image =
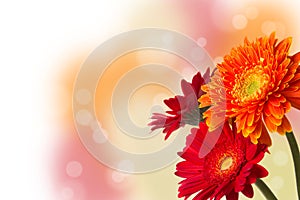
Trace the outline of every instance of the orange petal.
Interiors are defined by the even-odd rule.
[[[262,123],[260,123],[262,122],[258,123],[255,129],[250,135],[249,138],[250,136],[251,141],[253,144],[257,144],[258,142],[258,138],[260,138],[262,130]]]
[[[282,122],[282,119],[278,119],[276,118],[272,115],[268,117],[271,122],[272,123],[277,126],[280,126]]]
[[[300,80],[300,73],[296,73],[294,76],[292,81],[290,82]]]
[[[247,115],[246,115],[243,113],[237,116],[235,121],[237,126],[237,132],[240,133],[242,129],[246,128],[245,127],[246,119],[247,119]]]
[[[199,108],[203,108],[211,105],[211,103],[212,105],[211,100],[208,94],[205,94],[201,96],[198,100],[199,104],[200,102]]]
[[[270,146],[272,145],[272,141],[268,132],[266,128],[263,123],[260,124],[262,127],[261,135],[258,141],[262,144],[267,144],[265,145]]]
[[[292,41],[292,39],[293,38],[289,37],[285,39],[280,42],[276,47],[276,51],[283,52],[288,52],[289,49]]]
[[[210,121],[212,113],[211,109],[209,109],[203,113],[203,118],[206,118],[206,123],[209,127],[210,124]]]
[[[211,119],[209,129],[210,133],[211,132],[215,130],[222,125],[223,125],[225,120],[224,117],[216,116],[212,116]]]
[[[251,141],[253,144],[257,144],[258,142],[257,138],[255,136],[251,135],[249,136]]]
[[[269,106],[265,105],[263,109],[263,112],[266,117],[273,115],[272,114],[270,110]]]
[[[289,121],[285,115],[282,120],[282,124],[280,125],[280,129],[278,131],[279,134],[284,135],[286,133],[292,132],[292,127]]]
[[[295,62],[300,62],[300,52],[296,53],[296,54],[292,56],[292,60]]]
[[[287,101],[288,102],[283,103],[282,106],[284,109],[284,113],[286,113],[290,111],[291,109],[291,103]],[[298,98],[298,101],[300,101],[300,98]]]
[[[284,96],[280,95],[277,97],[275,95],[271,95],[270,97],[269,95],[269,100],[268,100],[273,106],[277,107],[281,105],[281,103],[287,102],[286,101],[286,100]]]
[[[264,121],[266,126],[270,132],[276,132],[277,130],[277,126],[272,123],[269,117],[266,117],[264,114]]]
[[[284,128],[282,126],[278,126],[280,127],[277,127],[277,131],[280,135],[284,135],[285,133]]]
[[[206,123],[209,127],[209,130],[210,132],[213,131],[219,127],[224,123],[225,119],[225,113],[220,112],[218,113],[214,112],[213,107],[212,107],[209,109],[205,112],[204,111],[203,117],[206,118]]]
[[[285,95],[286,98],[299,98],[300,96],[300,91],[298,86],[297,85],[294,89],[294,91],[285,91],[281,92]]]
[[[270,112],[275,118],[280,119],[283,117],[284,113],[284,109],[281,107],[280,106],[276,107],[272,105],[272,104],[268,102],[267,105],[268,108]]]
[[[251,112],[253,113],[249,113],[247,117],[247,126],[252,126],[253,122],[254,122],[255,112]]]
[[[252,125],[254,126],[246,126],[245,129],[242,129],[243,136],[246,137],[247,137],[255,131],[257,124]]]
[[[209,89],[207,84],[201,86],[201,90],[205,92],[208,92]]]
[[[289,98],[288,100],[290,101],[292,107],[293,106],[295,108],[300,109],[300,98]]]
[[[288,73],[290,74],[286,74],[284,78],[282,79],[282,83],[286,83],[290,81],[291,81],[294,76],[294,73]]]

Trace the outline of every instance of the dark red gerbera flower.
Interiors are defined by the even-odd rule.
[[[193,77],[191,84],[185,80],[181,80],[181,85],[183,96],[178,95],[173,98],[168,99],[163,101],[171,110],[165,112],[169,115],[158,113],[153,113],[153,116],[150,118],[154,120],[147,125],[152,126],[151,131],[161,128],[164,128],[162,133],[166,133],[165,139],[167,139],[171,134],[173,132],[179,128],[187,124],[194,125],[198,125],[199,121],[201,121],[202,117],[202,113],[208,109],[204,108],[199,109],[198,99],[202,96],[203,92],[201,89],[201,86],[209,82],[210,76],[210,72],[209,67],[203,76],[203,78],[199,72]]]
[[[237,134],[237,130],[234,122],[231,126],[228,121],[221,127],[212,132],[208,132],[208,127],[204,122],[200,122],[199,129],[196,128],[192,129],[192,133],[187,138],[187,145],[183,152],[178,154],[185,160],[177,164],[177,168],[176,175],[185,179],[180,182],[179,193],[178,197],[185,197],[187,200],[191,195],[195,194],[194,200],[215,199],[219,200],[224,196],[226,196],[227,200],[237,200],[239,192],[242,192],[247,197],[252,198],[254,193],[253,192],[252,184],[256,182],[256,179],[264,177],[268,175],[267,170],[263,167],[257,164],[257,163],[261,161],[264,155],[267,150],[267,146],[263,144],[252,144],[249,138],[244,138],[242,134]]]

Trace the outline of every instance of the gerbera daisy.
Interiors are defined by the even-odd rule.
[[[256,144],[259,141],[265,144],[271,145],[271,140],[269,135],[267,129],[271,132],[277,132],[281,134],[292,131],[290,123],[285,115],[293,107],[300,109],[300,70],[299,66],[300,60],[300,53],[290,56],[288,55],[292,39],[288,38],[278,43],[274,32],[268,37],[257,38],[255,42],[249,42],[246,37],[244,45],[232,49],[229,55],[225,55],[223,63],[217,65],[217,70],[212,78],[211,82],[201,88],[208,94],[203,95],[199,100],[201,103],[199,108],[213,105],[208,111],[204,113],[204,117],[207,117],[207,123],[210,127],[211,131],[220,125],[224,119],[220,120],[212,119],[214,115],[217,116],[223,115],[227,118],[236,117],[237,132],[242,134],[246,137],[250,136],[252,142]]]
[[[190,131],[192,132],[187,138],[187,145],[182,153],[178,154],[185,160],[177,164],[176,168],[177,170],[175,174],[180,177],[184,178],[184,180],[180,182],[179,192],[178,197],[188,199],[190,196],[195,195],[193,200],[220,199],[224,196],[229,200],[234,200],[238,199],[239,191],[249,198],[253,198],[253,189],[251,184],[255,183],[258,178],[262,178],[268,175],[268,173],[266,169],[258,164],[262,159],[267,150],[267,146],[263,144],[253,144],[249,138],[245,138],[240,134],[236,134],[236,127],[234,122],[231,128],[228,122],[225,122],[224,126],[218,128],[212,132],[208,132],[208,127],[204,122],[200,122],[199,129],[195,128]],[[208,150],[205,154],[201,153],[204,149]],[[221,134],[217,134],[217,132],[221,132]],[[217,142],[213,142],[215,138]]]
[[[178,95],[173,98],[168,99],[163,101],[171,110],[165,112],[169,115],[158,113],[153,113],[153,116],[150,118],[154,120],[147,125],[152,126],[151,131],[161,128],[164,128],[162,133],[166,133],[165,139],[167,139],[171,134],[173,132],[179,128],[187,124],[194,125],[198,125],[202,118],[202,113],[208,109],[204,108],[199,109],[198,98],[203,95],[203,91],[201,90],[201,86],[208,83],[210,76],[210,72],[209,67],[203,76],[203,78],[199,72],[193,77],[191,84],[185,80],[181,80],[181,85],[183,96]]]

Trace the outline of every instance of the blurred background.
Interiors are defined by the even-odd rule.
[[[3,88],[2,106],[3,114],[3,137],[1,155],[4,161],[1,168],[3,196],[7,199],[22,199],[93,200],[105,199],[114,200],[177,200],[178,181],[182,180],[174,175],[176,162],[171,163],[163,168],[154,172],[138,174],[129,174],[107,167],[90,154],[80,140],[76,130],[72,106],[74,85],[81,67],[92,51],[113,36],[130,30],[151,27],[173,30],[190,37],[206,50],[215,63],[221,62],[223,57],[232,48],[242,43],[245,37],[252,39],[275,32],[279,40],[292,35],[293,39],[291,54],[300,51],[299,1],[267,0],[262,1],[214,0],[165,1],[153,0],[136,1],[132,0],[114,1],[62,1],[40,2],[36,1],[0,3],[0,20],[3,30],[1,34],[2,72],[1,84]],[[84,103],[95,98],[95,112],[97,120],[105,131],[105,138],[94,138],[99,144],[108,141],[126,152],[147,154],[166,147],[176,138],[175,132],[167,142],[159,131],[154,132],[152,137],[141,139],[128,136],[116,122],[112,110],[114,90],[119,80],[131,71],[142,65],[151,63],[162,64],[189,81],[197,71],[180,57],[163,51],[145,49],[128,53],[117,58],[110,64],[99,80],[95,94],[83,94],[74,100]],[[120,102],[128,102],[128,107],[123,110],[129,113],[130,119],[137,127],[145,128],[153,111],[162,111],[167,109],[163,104],[163,99],[174,96],[179,90],[180,84],[175,77],[169,76],[170,85],[148,84],[139,86],[133,91],[126,91],[118,97]],[[271,154],[266,156],[261,163],[271,173],[265,180],[279,199],[296,199],[293,166],[288,146],[285,137],[273,134],[273,145],[270,149]],[[298,110],[292,110],[288,115],[299,142],[300,125],[296,123],[300,115]],[[263,199],[259,191],[255,189],[254,199]],[[86,118],[80,118],[91,126],[95,123]],[[141,72],[140,76],[147,76],[146,72]],[[189,133],[189,127],[182,132]],[[135,84],[134,80],[127,84]],[[166,41],[173,42],[168,37]],[[109,155],[111,152],[102,152]]]

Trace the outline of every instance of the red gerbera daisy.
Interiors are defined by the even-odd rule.
[[[187,200],[191,195],[195,194],[193,200],[214,199],[221,199],[224,195],[229,200],[234,200],[238,199],[239,191],[249,198],[253,198],[253,189],[251,184],[255,183],[257,179],[268,175],[267,169],[257,164],[264,156],[264,155],[267,150],[267,146],[263,144],[252,144],[249,138],[245,138],[242,134],[237,134],[236,123],[232,123],[232,129],[227,121],[226,121],[221,131],[221,127],[212,132],[208,132],[208,127],[204,122],[200,122],[199,129],[192,129],[192,134],[187,137],[187,146],[182,153],[178,154],[185,160],[177,164],[177,168],[176,175],[185,179],[180,182],[179,193],[178,197],[185,197]],[[208,152],[201,156],[204,149]],[[206,138],[207,134],[210,137]],[[220,132],[222,134],[216,134]]]
[[[165,112],[169,115],[158,113],[153,113],[153,116],[150,118],[154,120],[147,125],[152,126],[151,131],[161,128],[164,128],[162,133],[166,133],[165,140],[176,130],[180,127],[182,127],[186,124],[194,125],[198,125],[202,118],[202,113],[208,108],[203,108],[199,109],[198,98],[202,96],[203,92],[200,87],[208,82],[210,77],[210,72],[209,67],[203,76],[203,78],[199,72],[193,77],[191,84],[185,80],[181,80],[181,87],[183,92],[183,96],[178,95],[173,98],[168,99],[163,102],[172,110]]]

